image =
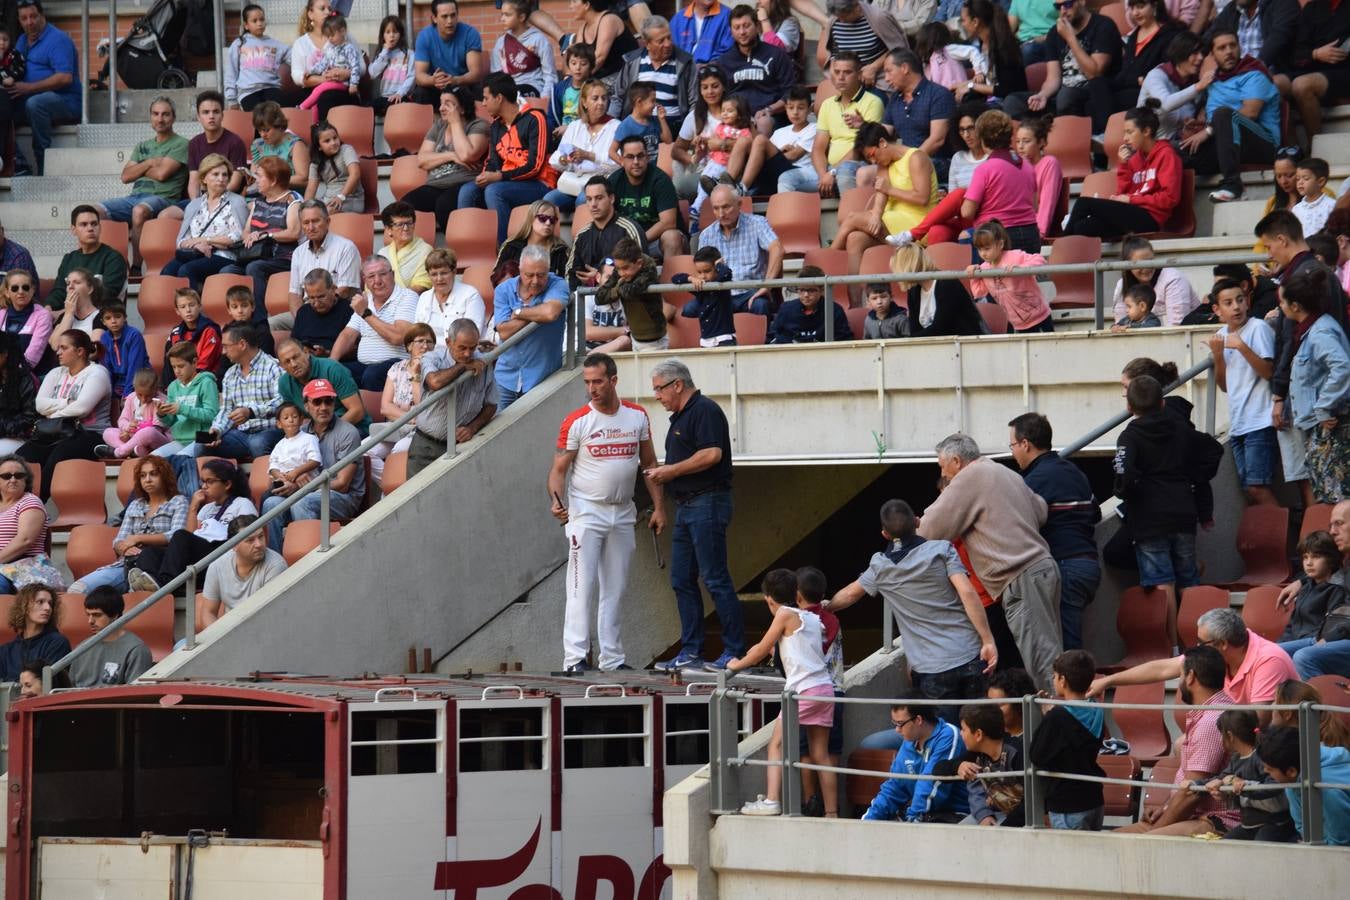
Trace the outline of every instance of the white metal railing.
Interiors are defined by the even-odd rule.
[[[780,695],[727,687],[735,673],[720,672],[712,695],[710,765],[713,815],[736,814],[741,794],[738,773],[745,767],[782,768],[782,807],[784,815],[801,816],[801,783],[794,770],[824,771],[887,780],[947,782],[965,781],[961,777],[874,771],[800,762],[795,752],[784,752],[782,760],[772,761],[739,755],[735,723],[741,701],[750,697],[780,702],[782,747],[795,748],[800,743],[796,701],[803,695],[785,690]],[[1319,733],[1321,715],[1350,713],[1350,708],[1306,702],[1296,705],[1267,704],[1189,705],[1186,710],[1236,710],[1297,712],[1300,760],[1299,781],[1288,785],[1244,785],[1243,792],[1298,789],[1302,800],[1300,832],[1302,843],[1324,844],[1321,790],[1350,790],[1350,785],[1322,781]],[[1206,787],[1056,772],[1028,766],[1021,770],[978,774],[981,779],[1023,778],[1024,828],[1044,828],[1044,779],[1061,779],[1168,791],[1185,790],[1203,794]],[[1088,707],[1105,710],[1169,710],[1175,707],[1165,704],[1115,703],[1068,700],[1027,694],[1019,699],[1023,719],[1022,754],[1025,760],[1046,707]],[[812,700],[844,705],[930,707],[1003,704],[1009,699],[939,699],[812,696]],[[1219,789],[1226,794],[1234,793],[1231,787]]]

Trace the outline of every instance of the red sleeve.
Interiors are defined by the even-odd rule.
[[[1179,154],[1169,145],[1167,151],[1162,154],[1157,167],[1157,186],[1155,207],[1167,210],[1161,218],[1165,221],[1181,202],[1181,188],[1183,177],[1183,165]]]
[[[1129,159],[1122,163],[1117,168],[1117,193],[1124,195],[1131,195],[1132,179],[1134,171],[1134,163],[1139,154],[1133,154]]]
[[[198,371],[214,372],[219,364],[221,354],[220,333],[218,329],[208,328],[203,331],[196,344],[198,357],[197,362]]]

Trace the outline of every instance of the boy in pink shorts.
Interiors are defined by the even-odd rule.
[[[766,574],[760,588],[773,619],[765,637],[742,657],[727,664],[730,672],[742,671],[765,660],[776,644],[786,677],[786,689],[798,694],[798,722],[806,731],[810,762],[816,765],[830,765],[828,742],[834,715],[834,703],[817,698],[834,698],[833,682],[823,651],[823,627],[820,617],[806,609],[808,601],[799,594],[796,573],[787,569],[775,569]],[[767,771],[767,793],[743,805],[741,814],[767,816],[781,814],[781,768],[771,766]],[[819,771],[820,790],[824,803],[826,817],[837,817],[837,778],[835,772]],[[768,760],[776,762],[784,758],[781,715],[776,721],[768,749]]]

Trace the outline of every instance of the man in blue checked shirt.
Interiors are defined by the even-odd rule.
[[[549,251],[541,245],[527,245],[521,253],[520,274],[499,284],[494,292],[494,322],[500,340],[504,342],[532,321],[541,325],[518,345],[505,350],[496,360],[495,375],[499,397],[498,412],[503,411],[522,395],[559,369],[566,324],[566,308],[569,302],[567,282],[549,271]]]
[[[203,455],[221,456],[246,463],[268,454],[283,434],[276,425],[276,409],[282,401],[279,385],[282,371],[276,360],[258,348],[255,329],[250,323],[233,322],[223,330],[221,347],[226,357],[233,363],[223,379],[220,409],[210,429],[215,439],[209,442],[194,443],[171,459],[181,492],[189,497],[199,486],[196,457]]]
[[[763,216],[742,212],[739,195],[728,185],[718,185],[707,200],[715,219],[699,235],[699,248],[716,247],[737,281],[759,281],[781,277],[784,253],[781,241]],[[735,312],[751,312],[768,316],[773,312],[771,288],[761,288],[757,290],[735,291],[731,294]]]

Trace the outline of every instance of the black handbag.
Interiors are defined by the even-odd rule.
[[[74,436],[79,430],[79,423],[71,417],[60,417],[58,418],[41,418],[37,420],[31,439],[34,443],[47,444],[54,443]]]
[[[275,257],[277,248],[275,240],[269,235],[265,235],[254,241],[252,245],[240,248],[237,252],[237,262],[242,265],[261,260],[269,260]]]
[[[180,264],[190,263],[203,258],[206,256],[196,249],[184,248],[178,248],[175,253],[175,260]]]

